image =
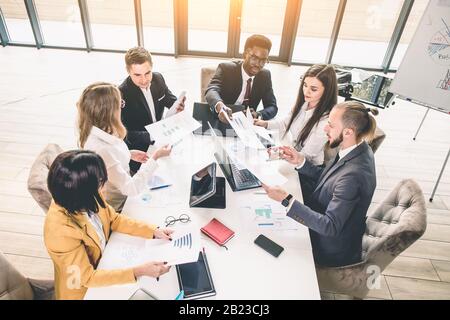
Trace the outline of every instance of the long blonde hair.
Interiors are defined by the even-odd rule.
[[[105,82],[97,82],[88,86],[83,92],[77,104],[78,109],[79,147],[83,148],[90,133],[93,126],[95,126],[104,131],[112,135],[115,135],[122,139],[126,137],[127,131],[120,119],[121,95],[119,90],[115,85]]]

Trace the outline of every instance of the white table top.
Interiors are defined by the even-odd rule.
[[[157,172],[168,172],[174,178],[174,184],[167,188],[146,192],[139,196],[128,198],[122,213],[138,219],[163,226],[166,217],[170,215],[176,217],[183,213],[188,214],[193,222],[200,227],[206,225],[214,216],[235,232],[235,236],[226,244],[228,250],[216,244],[213,240],[202,234],[201,241],[206,253],[217,295],[209,298],[214,299],[321,299],[316,276],[308,229],[298,223],[298,230],[271,231],[259,229],[253,225],[246,223],[246,213],[241,207],[247,203],[263,201],[270,201],[262,188],[233,192],[226,181],[226,209],[189,208],[189,199],[191,178],[194,173],[214,161],[212,137],[191,136],[175,146],[170,157],[158,160],[160,166]],[[180,291],[174,265],[169,272],[160,277],[159,282],[146,276],[144,281],[133,284],[89,289],[84,299],[128,299],[140,285],[160,299],[174,299]],[[297,199],[302,200],[298,174],[291,166],[281,161],[272,161],[267,164],[275,167],[289,180],[283,187]],[[261,233],[266,235],[285,249],[277,259],[254,244],[254,239]],[[221,169],[217,165],[217,176],[223,176]],[[116,241],[114,234],[109,241],[108,246]]]

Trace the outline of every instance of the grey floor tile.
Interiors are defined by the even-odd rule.
[[[397,276],[428,280],[433,280],[438,281],[440,280],[430,260],[428,259],[406,257],[398,256],[383,272],[383,274],[389,276]]]
[[[415,279],[409,278],[395,277],[391,277],[387,276],[386,280],[389,286],[390,291],[394,300],[403,300],[407,299],[416,300],[446,300],[450,299],[450,283],[434,281],[422,280]]]
[[[413,244],[401,254],[401,256],[410,257],[425,258],[439,260],[450,261],[450,243],[444,242],[425,240],[418,240]]]
[[[446,242],[450,242],[450,226],[448,225],[442,225],[427,223],[427,228],[424,235],[423,235],[421,239],[424,240],[430,240]]]
[[[450,210],[432,209],[427,209],[427,223],[429,224],[450,225]]]
[[[450,262],[445,261],[441,261],[433,260],[431,261],[435,268],[440,278],[440,280],[446,282],[450,282]]]
[[[6,255],[7,260],[25,276],[30,278],[37,279],[54,279],[54,271],[53,262],[48,258],[40,258],[24,256],[7,254]]]

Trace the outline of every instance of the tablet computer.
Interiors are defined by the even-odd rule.
[[[205,253],[201,250],[199,253],[198,261],[179,265],[176,265],[176,268],[180,290],[184,290],[184,299],[198,299],[216,295],[216,291],[213,282],[209,268]]]
[[[191,207],[195,206],[200,203],[207,199],[215,194],[216,190],[216,163],[212,163],[197,172],[192,176],[191,181],[190,199],[189,203]]]

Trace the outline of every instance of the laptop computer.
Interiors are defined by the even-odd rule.
[[[200,122],[203,126],[193,131],[194,134],[203,135],[210,135],[208,124],[208,121],[216,130],[220,131],[221,135],[231,137],[237,137],[236,133],[229,124],[222,123],[219,119],[217,115],[212,113],[209,104],[205,103],[201,103],[195,102],[193,110],[193,118]],[[226,105],[231,108],[233,113],[245,110],[245,106],[241,105]]]
[[[225,179],[221,177],[216,177],[216,163],[213,162],[200,170],[193,175],[191,179],[190,199],[189,200],[190,207],[215,208],[223,209],[226,207],[225,202]]]
[[[210,128],[211,134],[214,140],[216,148],[214,155],[223,173],[231,188],[234,192],[239,191],[255,188],[261,187],[261,182],[247,169],[239,169],[238,167],[229,156],[226,150],[218,140],[218,138],[212,126],[208,123]]]

